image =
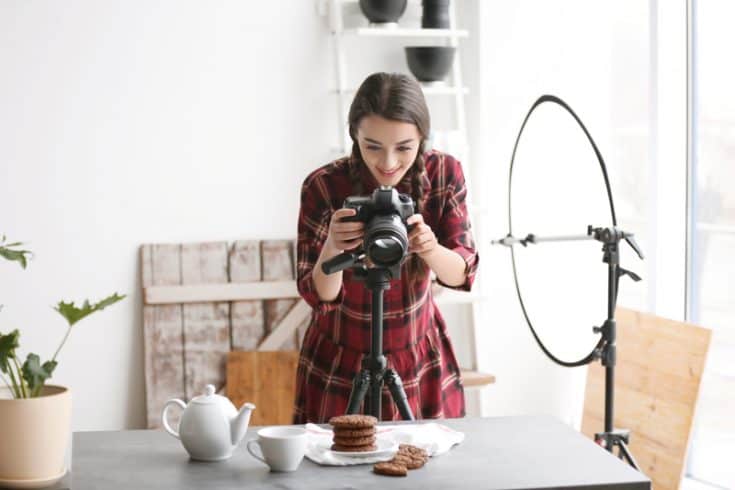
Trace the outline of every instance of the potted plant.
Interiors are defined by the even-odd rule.
[[[54,308],[67,322],[67,330],[51,359],[43,362],[37,354],[29,353],[23,362],[18,349],[20,333],[17,329],[6,333],[0,332],[0,434],[0,487],[8,486],[30,488],[50,485],[61,479],[66,473],[66,452],[70,448],[71,420],[71,393],[67,387],[46,384],[57,366],[59,353],[68,338],[73,326],[84,318],[125,298],[116,293],[95,303],[85,300],[79,307],[73,302],[60,301]],[[4,235],[0,240],[0,258],[17,262],[25,269],[30,252],[21,248],[22,243],[6,243]]]

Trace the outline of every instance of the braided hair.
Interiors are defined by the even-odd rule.
[[[420,142],[416,157],[409,171],[409,192],[415,204],[418,214],[423,211],[426,198],[422,182],[422,178],[426,171],[424,158],[425,144],[430,132],[430,114],[421,88],[417,81],[405,74],[378,72],[367,77],[357,91],[350,107],[348,116],[349,134],[353,142],[351,155],[348,167],[353,195],[364,195],[364,187],[360,173],[360,166],[364,164],[357,138],[358,125],[365,116],[376,115],[386,119],[411,123],[415,125],[420,135]],[[407,265],[412,277],[419,279],[426,270],[426,264],[415,254]]]

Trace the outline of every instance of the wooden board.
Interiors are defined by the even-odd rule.
[[[230,351],[229,302],[203,302],[201,303],[188,303],[183,306],[185,388],[186,398],[190,399],[204,393],[206,384],[213,384],[218,390],[225,385],[225,369],[226,355]],[[226,242],[211,242],[207,243],[183,244],[181,250],[182,284],[224,283],[228,281],[227,265],[228,251]]]
[[[292,423],[295,389],[296,371],[298,363],[298,351],[273,351],[269,352],[257,351],[242,352],[234,351],[229,353],[227,360],[227,385],[226,394],[238,409],[245,402],[255,403],[256,407],[251,417],[250,425],[280,425]]]
[[[263,351],[270,351],[279,349],[284,343],[294,341],[294,334],[298,336],[296,342],[300,344],[302,337],[299,330],[301,325],[305,323],[308,325],[312,315],[312,308],[307,304],[305,300],[299,299],[290,309],[280,322],[269,333],[258,346],[256,350]]]
[[[144,355],[146,390],[146,419],[148,428],[157,428],[161,426],[160,415],[163,406],[168,399],[174,397],[185,398],[183,355],[183,325],[181,305],[167,305],[159,306],[143,305]],[[143,286],[176,284],[180,284],[180,245],[175,245],[160,244],[141,246],[141,273]],[[179,414],[171,411],[172,423],[177,424]]]
[[[263,302],[259,300],[247,300],[243,301],[233,301],[231,305],[231,324],[232,350],[255,350],[265,335],[264,313]],[[230,283],[243,283],[261,281],[261,268],[260,245],[259,241],[238,241],[233,244],[229,257],[230,277]]]
[[[461,369],[461,375],[464,387],[469,388],[486,386],[495,383],[495,376],[493,375],[480,372],[472,370]]]
[[[263,281],[290,280],[294,279],[293,246],[292,242],[288,240],[266,240],[261,243],[262,269],[262,277]],[[265,316],[265,328],[266,334],[270,333],[284,318],[297,301],[290,299],[264,300]],[[280,350],[298,350],[298,340],[295,328],[293,333],[286,338],[280,346]]]
[[[236,283],[179,285],[167,286],[152,286],[144,288],[144,302],[151,305],[166,304],[175,304],[197,302],[213,302],[249,300],[259,301],[263,299],[296,298],[300,297],[297,289],[295,280],[271,281],[264,282]]]
[[[615,391],[615,427],[631,429],[631,451],[643,471],[652,481],[654,490],[678,489],[684,470],[701,378],[712,331],[703,328],[625,309],[619,307],[616,313],[617,327],[617,357]],[[582,432],[591,437],[604,429],[604,368],[599,362],[589,366],[582,426]]]

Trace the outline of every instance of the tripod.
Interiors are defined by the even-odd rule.
[[[642,279],[636,274],[620,267],[619,242],[624,239],[642,260],[643,254],[634,239],[632,234],[614,227],[593,228],[590,224],[585,235],[579,235],[548,237],[540,237],[530,234],[521,240],[510,235],[491,243],[509,246],[517,242],[524,246],[531,243],[589,240],[596,240],[602,243],[603,262],[608,264],[607,317],[601,327],[593,327],[593,331],[602,335],[592,353],[580,361],[574,362],[565,362],[554,357],[542,343],[534,330],[522,301],[516,275],[516,285],[523,312],[537,342],[546,355],[558,364],[568,367],[576,367],[598,360],[605,366],[605,411],[603,432],[596,433],[594,439],[596,443],[613,453],[614,447],[618,448],[618,456],[626,461],[634,468],[640,470],[627,445],[630,439],[630,430],[613,428],[614,413],[614,388],[616,357],[616,326],[615,315],[619,278],[624,275],[629,275],[635,282]],[[514,276],[516,274],[515,259],[513,259]]]
[[[387,362],[383,352],[383,294],[390,286],[390,279],[399,275],[400,266],[366,268],[361,260],[362,256],[352,253],[343,253],[323,264],[323,270],[327,274],[353,266],[356,277],[364,282],[371,291],[371,347],[368,356],[363,358],[360,372],[354,377],[346,414],[358,413],[361,403],[365,402],[364,412],[381,420],[382,398],[382,389],[384,382],[388,387],[392,398],[404,420],[414,420],[401,379],[393,369],[387,368]]]

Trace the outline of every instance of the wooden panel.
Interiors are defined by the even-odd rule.
[[[203,393],[206,384],[213,384],[217,388],[224,386],[226,356],[230,349],[229,314],[229,303],[225,302],[213,303],[191,303],[183,305],[185,388],[187,399]],[[228,251],[226,242],[184,244],[181,248],[182,284],[224,283],[228,281],[227,266]]]
[[[302,298],[289,310],[287,314],[279,323],[258,346],[257,350],[266,351],[276,350],[286,342],[294,339],[294,334],[299,335],[299,327],[310,320],[312,312],[312,309]]]
[[[310,314],[304,318],[297,328],[296,336],[297,338],[297,344],[300,350],[302,345],[305,334],[311,322],[312,315]],[[292,248],[291,252],[294,266],[294,284],[296,279],[297,271],[296,273],[297,268],[296,263],[298,255],[298,244],[297,240],[292,240]]]
[[[243,352],[233,351],[228,355],[227,364],[227,397],[239,408],[243,403],[248,402],[254,403],[256,407],[251,417],[250,425],[278,425],[291,424],[292,420],[294,401],[296,372],[298,361],[298,351],[281,351],[265,352],[259,351]]]
[[[711,335],[711,330],[625,309],[619,308],[616,313],[617,325],[617,355],[615,393],[615,427],[631,429],[631,451],[645,474],[652,479],[654,490],[678,489],[683,471],[701,379]],[[591,437],[604,429],[604,367],[596,363],[589,366],[582,431]]]
[[[294,280],[293,245],[292,241],[286,240],[269,240],[261,242],[262,270],[263,281]],[[264,301],[265,315],[265,326],[266,334],[270,333],[286,316],[291,308],[296,304],[296,300],[286,299]],[[295,332],[276,349],[285,350],[298,350],[298,339]]]
[[[143,317],[147,428],[160,428],[160,414],[164,404],[170,397],[185,398],[183,355],[182,307],[178,305],[167,305],[163,306],[143,306]],[[180,283],[180,245],[146,245],[141,247],[141,274],[143,286],[174,284]],[[172,411],[172,423],[177,425],[179,414]]]
[[[233,301],[231,305],[231,324],[232,350],[255,350],[265,335],[265,325],[263,300],[250,300],[248,301]],[[260,241],[236,241],[231,249],[229,258],[230,270],[230,282],[235,283],[243,283],[261,280]]]
[[[197,302],[212,302],[285,298],[299,298],[295,280],[284,280],[282,281],[270,281],[264,282],[211,284],[164,286],[155,286],[144,288],[144,304],[175,304]]]

